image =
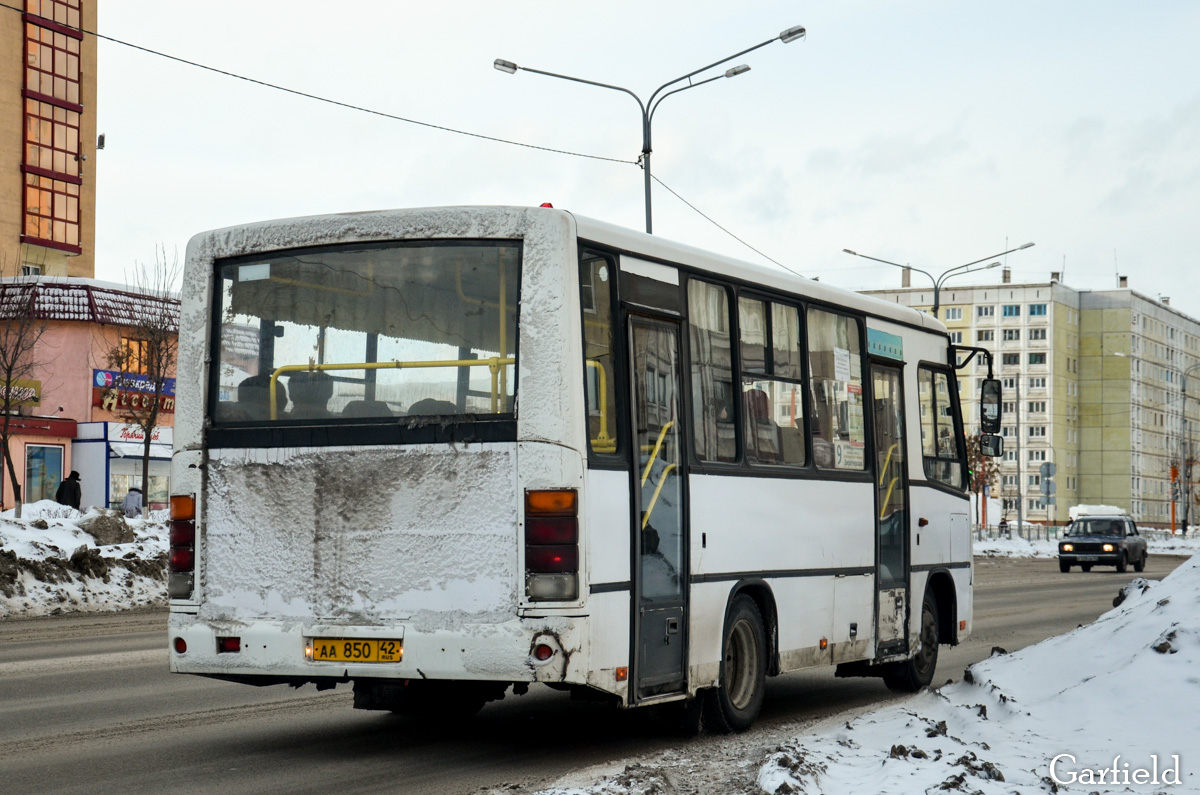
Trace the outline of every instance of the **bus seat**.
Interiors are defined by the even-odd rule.
[[[456,404],[448,401],[430,398],[426,398],[418,401],[410,405],[407,411],[408,416],[459,414],[459,410]]]
[[[345,405],[341,412],[342,417],[390,417],[394,414],[386,402],[375,400],[352,400]]]

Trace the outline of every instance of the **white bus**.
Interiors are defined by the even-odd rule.
[[[972,573],[965,448],[952,346],[941,322],[911,309],[550,208],[455,207],[344,214],[263,222],[199,234],[188,245],[180,333],[169,583],[170,670],[253,684],[353,684],[355,707],[445,717],[474,713],[485,703],[538,682],[634,707],[676,702],[702,709],[715,731],[744,730],[760,712],[766,675],[833,664],[844,675],[882,676],[891,688],[916,689],[931,682],[940,644],[958,644],[972,629]]]

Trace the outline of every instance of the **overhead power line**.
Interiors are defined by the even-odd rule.
[[[284,86],[204,64],[96,32],[64,25],[48,18],[29,15],[63,27],[70,27],[80,33],[189,66],[285,93],[360,112],[441,131],[532,149],[584,158],[633,165],[637,165],[636,161],[582,153],[525,143],[408,118]],[[0,7],[24,13],[21,9],[0,1]]]
[[[82,34],[199,69],[296,96],[355,111],[436,130],[519,147],[582,158],[631,165],[642,166],[640,159],[636,161],[577,152],[521,142],[412,119],[284,86],[197,62],[80,27],[68,26],[34,14],[29,16],[78,31]],[[774,264],[796,275],[803,275],[770,257],[724,227],[664,183],[656,175],[652,178],[669,192],[703,218],[740,243]],[[19,13],[26,13],[24,9],[0,1],[0,8],[6,8]]]

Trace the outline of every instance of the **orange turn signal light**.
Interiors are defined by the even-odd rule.
[[[531,490],[526,492],[526,513],[542,515],[577,515],[578,511],[577,491],[573,489],[563,489],[561,490]]]
[[[615,669],[615,680],[619,682],[623,681],[627,681],[628,677],[628,667],[619,667]]]
[[[190,520],[195,518],[195,500],[193,496],[189,495],[172,495],[170,498],[170,518],[174,520]]]

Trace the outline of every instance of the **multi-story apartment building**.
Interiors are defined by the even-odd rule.
[[[96,38],[81,31],[95,31],[97,15],[95,0],[21,0],[17,8],[0,8],[0,129],[4,134],[0,136],[0,277],[31,275],[94,277],[94,248],[97,57]]]
[[[998,489],[1007,518],[1056,523],[1067,521],[1067,508],[1078,503],[1122,506],[1143,523],[1164,527],[1183,520],[1188,462],[1196,459],[1199,387],[1184,407],[1186,376],[1200,374],[1200,321],[1171,308],[1167,296],[1156,300],[1128,288],[1125,278],[1115,290],[1076,290],[1060,282],[1057,274],[1044,283],[1012,284],[1006,272],[1000,284],[941,289],[939,314],[955,343],[986,347],[994,352],[995,376],[1002,380],[1005,395],[1002,415],[1005,450]],[[987,369],[980,358],[960,372],[959,386],[969,427],[977,427],[977,388]],[[867,291],[873,295],[928,311],[933,306],[933,288]],[[1053,493],[1048,500],[1043,493],[1043,480],[1050,473]],[[1200,479],[1200,468],[1191,466],[1192,480]]]

